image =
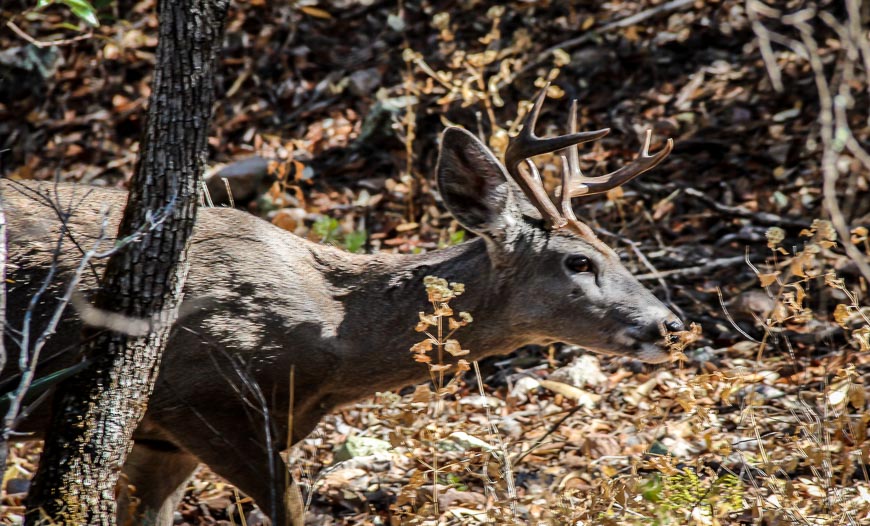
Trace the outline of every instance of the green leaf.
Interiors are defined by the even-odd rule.
[[[63,3],[68,6],[75,15],[93,27],[97,27],[100,25],[97,17],[95,8],[86,0],[59,0]]]
[[[367,234],[365,231],[355,231],[347,234],[345,237],[344,242],[346,250],[353,253],[358,253],[362,251],[366,242]]]
[[[657,441],[653,443],[648,452],[649,454],[662,456],[669,455],[669,451],[661,442]]]
[[[325,216],[317,220],[312,227],[312,229],[317,236],[321,239],[321,242],[326,243],[334,241],[337,236],[340,225],[337,219],[331,217]]]
[[[38,0],[36,7],[37,9],[41,9],[48,6],[53,4],[55,0]]]
[[[657,474],[652,474],[651,478],[645,480],[639,487],[641,494],[646,501],[657,503],[662,500],[662,494],[664,486],[659,475]]]
[[[455,245],[460,243],[464,241],[465,237],[465,230],[457,230],[451,234],[450,239],[450,246]]]
[[[72,31],[80,31],[80,27],[76,24],[73,24],[69,22],[62,22],[60,23],[55,25],[54,28],[57,29],[64,29]]]

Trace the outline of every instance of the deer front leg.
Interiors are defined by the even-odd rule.
[[[200,462],[192,455],[167,442],[151,441],[135,444],[123,468],[123,475],[119,481],[118,506],[118,525],[167,526],[174,524],[174,513],[184,494],[186,483]]]
[[[233,404],[226,403],[219,406],[212,406],[209,411],[202,411],[199,416],[208,432],[177,434],[173,439],[216,473],[255,501],[261,510],[270,517],[274,526],[304,526],[303,501],[299,488],[288,474],[288,469],[279,451],[287,442],[279,439],[265,440],[255,427],[240,426],[238,415],[234,419],[228,416],[243,414],[244,410]],[[293,433],[294,439],[299,440],[312,431],[325,409],[300,411],[297,415]],[[279,437],[287,430],[282,421],[273,435]],[[164,426],[171,426],[168,415],[164,415]],[[271,451],[265,444],[273,444]],[[275,414],[284,414],[280,410]]]
[[[215,472],[254,500],[264,514],[270,517],[274,526],[303,526],[303,508],[301,494],[293,481],[287,486],[286,465],[277,450],[268,456],[263,450],[245,451],[246,460],[240,463],[236,454],[217,446],[200,455],[200,459]]]

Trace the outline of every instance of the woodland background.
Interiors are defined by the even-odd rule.
[[[478,133],[499,153],[533,97],[548,79],[553,83],[538,134],[565,131],[569,99],[579,98],[581,129],[613,128],[610,136],[580,151],[585,170],[592,175],[617,168],[636,156],[646,127],[654,130],[654,150],[669,136],[676,146],[666,163],[620,190],[582,203],[578,211],[656,293],[699,329],[683,343],[681,360],[663,367],[593,356],[568,346],[532,347],[485,363],[436,414],[416,389],[382,395],[329,416],[307,440],[293,448],[294,476],[304,484],[312,524],[411,524],[433,519],[432,486],[423,478],[437,449],[441,464],[439,500],[442,524],[523,521],[546,524],[861,524],[870,519],[870,493],[867,382],[870,378],[870,325],[866,306],[870,168],[868,4],[855,1],[787,1],[769,5],[735,0],[572,2],[399,1],[355,0],[276,2],[249,0],[231,6],[215,103],[209,162],[232,181],[234,203],[302,236],[356,251],[423,251],[462,241],[466,235],[440,206],[432,181],[440,130],[452,122]],[[153,65],[157,20],[152,0],[93,2],[100,26],[91,27],[60,3],[37,9],[31,0],[9,0],[0,11],[0,176],[23,179],[60,179],[123,187],[133,170]],[[254,523],[259,515],[244,498],[203,469],[191,486],[177,520],[185,524]],[[16,523],[38,448],[19,444],[4,477],[3,522]],[[831,225],[825,190],[850,232],[845,236]],[[543,159],[543,175],[555,186],[558,163]],[[224,201],[223,182],[209,186],[216,205]],[[511,473],[499,472],[498,455],[511,457]],[[92,15],[77,2],[68,2],[86,19]]]

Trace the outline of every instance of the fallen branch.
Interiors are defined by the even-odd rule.
[[[699,190],[687,186],[683,191],[688,195],[697,198],[718,212],[732,216],[741,218],[750,219],[759,224],[769,226],[780,226],[808,228],[810,226],[810,222],[800,219],[789,218],[766,212],[756,212],[740,206],[733,206],[725,205],[714,200]]]
[[[49,41],[43,41],[35,39],[24,31],[10,20],[11,21],[7,21],[6,26],[17,35],[32,45],[38,48],[56,47],[68,45],[73,43],[92,38],[93,36],[93,31],[89,30],[87,33],[66,39],[62,39]]]
[[[668,270],[638,275],[634,276],[639,280],[657,280],[662,278],[675,276],[686,277],[707,273],[717,269],[729,267],[744,263],[744,256],[733,256],[735,257],[724,258],[713,260],[701,265]]]

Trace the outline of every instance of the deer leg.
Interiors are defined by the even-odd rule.
[[[186,482],[194,472],[199,462],[194,456],[167,442],[159,441],[135,442],[123,470],[123,474],[119,484],[117,525],[122,526],[134,525],[149,526],[171,526],[174,522],[174,513],[184,494]]]
[[[296,526],[289,517],[293,515],[294,501],[291,499],[291,511],[287,510],[285,505],[286,479],[286,468],[284,462],[276,450],[271,456],[261,449],[255,453],[253,449],[245,452],[245,459],[240,463],[238,456],[238,450],[234,451],[220,447],[212,447],[205,451],[197,451],[199,457],[212,471],[225,479],[246,495],[252,498],[262,511],[271,519],[274,526]]]
[[[281,445],[274,444],[270,451],[262,437],[255,438],[247,427],[236,425],[222,425],[213,429],[218,433],[205,441],[203,435],[177,435],[180,444],[214,472],[225,479],[255,501],[264,514],[270,517],[273,526],[303,526],[303,500],[298,487],[288,475],[287,467],[280,454]],[[301,421],[294,436],[303,436],[312,430],[315,419]],[[228,420],[215,417],[208,419],[212,426]],[[204,418],[214,416],[203,414]]]

